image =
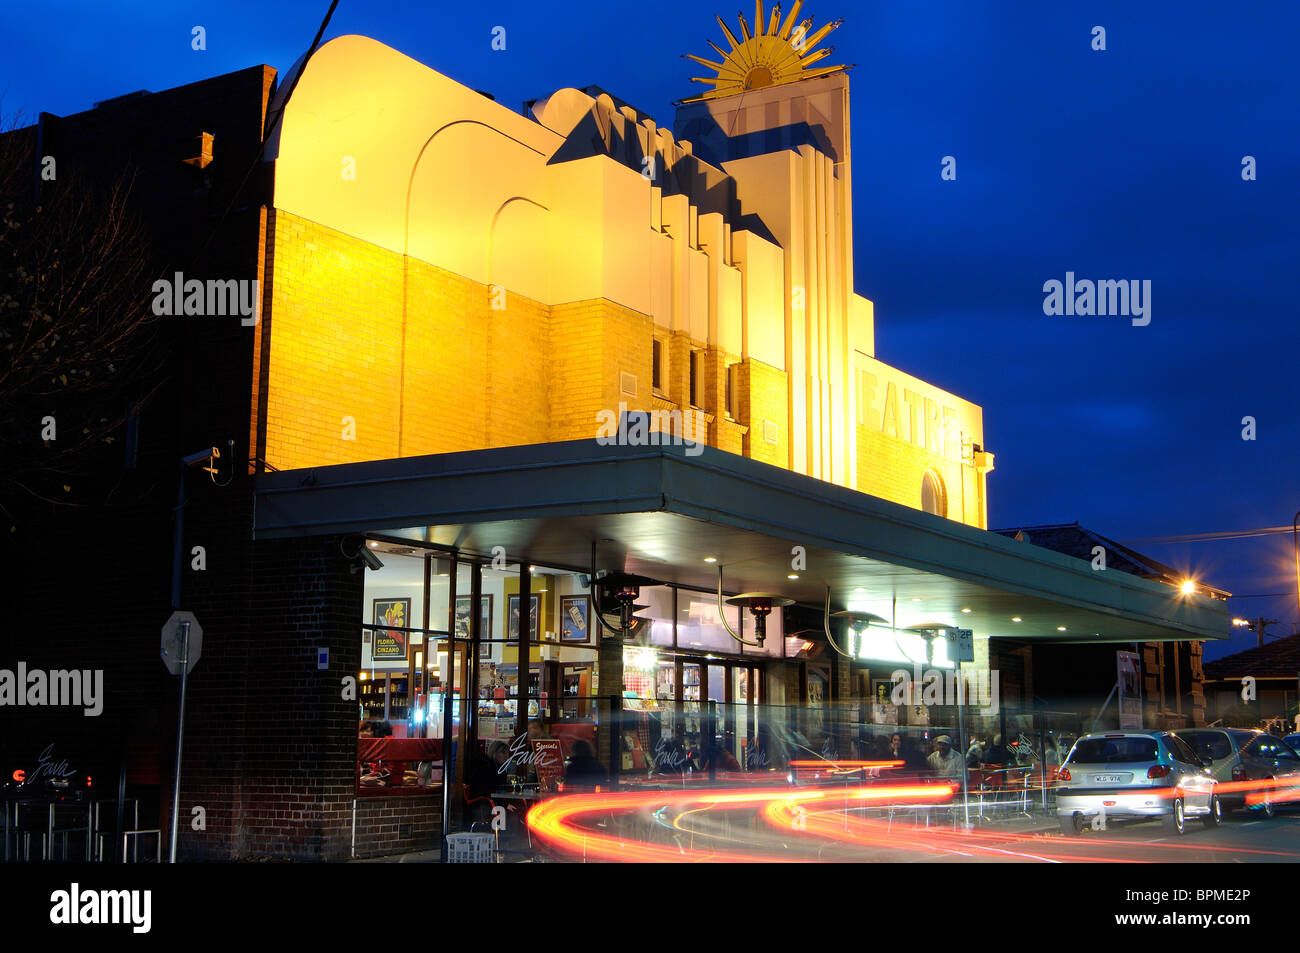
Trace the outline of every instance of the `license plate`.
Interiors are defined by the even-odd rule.
[[[1095,783],[1117,783],[1121,782],[1122,776],[1117,774],[1109,774],[1105,775],[1095,775],[1093,779]]]

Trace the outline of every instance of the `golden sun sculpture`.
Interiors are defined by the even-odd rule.
[[[743,13],[738,15],[743,40],[738,38],[720,17],[715,17],[731,47],[727,52],[709,40],[709,45],[724,59],[720,64],[689,53],[682,55],[715,71],[717,75],[712,77],[691,77],[692,81],[714,87],[702,95],[682,100],[686,103],[710,100],[764,87],[789,83],[847,70],[845,65],[808,68],[832,53],[835,48],[829,47],[814,52],[814,48],[844,21],[834,20],[812,33],[812,16],[796,25],[796,18],[804,0],[796,0],[783,23],[779,2],[766,17],[762,0],[755,0],[755,31],[751,31]]]

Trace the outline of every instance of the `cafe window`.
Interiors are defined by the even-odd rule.
[[[360,540],[355,558],[361,560],[360,547],[365,547],[378,569],[365,569],[363,609],[358,628],[361,664],[357,676],[357,796],[432,794],[442,780],[442,720],[430,713],[441,711],[440,676],[447,666],[438,664],[436,641],[425,630],[426,575],[437,562],[419,548],[381,540]],[[431,595],[429,610],[431,620],[438,619],[439,600]],[[447,618],[446,599],[441,600],[441,620],[445,627]],[[433,657],[426,660],[426,652],[433,647]]]
[[[737,607],[724,604],[720,611],[716,593],[700,593],[682,589],[678,591],[677,612],[677,644],[679,649],[688,652],[716,651],[734,654],[739,654],[742,648],[741,643],[732,638],[722,623],[724,617],[732,630],[741,635],[740,613]]]

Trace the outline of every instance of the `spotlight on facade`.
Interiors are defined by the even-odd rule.
[[[1190,579],[1185,579],[1180,586],[1181,592],[1185,595],[1190,595],[1194,593],[1196,589],[1196,585],[1194,581]]]
[[[729,605],[748,607],[754,617],[755,623],[755,637],[760,646],[765,643],[767,617],[774,607],[785,607],[793,604],[794,600],[774,593],[760,592],[749,592],[725,599]]]

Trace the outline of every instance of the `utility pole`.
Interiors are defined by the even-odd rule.
[[[1235,627],[1242,628],[1255,632],[1257,636],[1257,647],[1262,648],[1264,644],[1265,632],[1267,627],[1274,624],[1278,624],[1278,620],[1270,620],[1263,617],[1259,617],[1254,619],[1249,619],[1233,618],[1232,623]]]

